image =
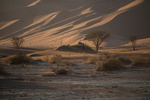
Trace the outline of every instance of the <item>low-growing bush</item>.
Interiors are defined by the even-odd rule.
[[[65,65],[70,65],[72,63],[68,60],[62,60],[61,63],[63,63]]]
[[[141,56],[133,56],[132,59],[132,64],[131,62],[130,67],[133,66],[134,66],[142,64],[150,64],[150,58],[148,58]]]
[[[53,55],[52,55],[49,60],[50,63],[55,63],[59,62],[62,58],[62,56],[60,55],[55,55],[57,54]]]
[[[16,54],[12,56],[5,58],[4,61],[8,64],[25,64],[30,63],[34,60],[30,57],[25,55],[26,54],[19,53],[17,54]]]
[[[129,58],[125,57],[118,57],[119,60],[123,63],[129,63],[127,64],[131,63],[131,60]]]
[[[88,64],[95,64],[95,63],[100,61],[104,61],[109,58],[113,56],[106,54],[108,55],[104,54],[101,54],[97,55],[88,57]]]
[[[96,63],[97,59],[95,56],[91,56],[89,57],[88,58],[88,64],[92,64]]]
[[[116,70],[124,68],[121,62],[116,58],[111,57],[111,58],[104,60],[106,61],[101,61],[101,62],[97,64],[95,71],[109,71]]]
[[[65,66],[60,66],[54,65],[51,70],[52,73],[53,71],[56,75],[59,74],[67,74],[69,72],[73,72],[70,65],[68,68],[68,66],[64,67]]]
[[[44,56],[42,60],[50,63],[55,63],[59,62],[62,58],[62,56],[61,55],[53,54],[55,55],[50,55]]]

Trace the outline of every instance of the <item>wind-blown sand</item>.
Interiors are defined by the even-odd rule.
[[[88,33],[93,30],[100,29],[102,28],[107,30],[111,33],[111,37],[105,41],[107,42],[102,45],[111,46],[118,46],[127,43],[127,38],[126,40],[125,36],[127,37],[130,33],[129,29],[125,32],[128,34],[121,34],[122,30],[118,29],[111,31],[110,32],[110,26],[114,26],[117,24],[109,24],[110,23],[115,19],[119,15],[127,12],[133,9],[133,7],[140,5],[146,5],[144,0],[93,0],[95,1],[87,0],[78,0],[74,1],[64,0],[63,1],[57,0],[53,1],[45,0],[32,0],[28,1],[24,0],[21,1],[15,0],[13,2],[6,0],[1,0],[0,3],[1,7],[0,14],[2,15],[0,18],[0,45],[3,46],[9,46],[13,45],[10,42],[10,38],[14,36],[23,36],[25,40],[24,46],[27,47],[35,47],[39,48],[44,47],[57,47],[62,44],[74,44],[83,39],[84,35]],[[126,15],[120,18],[120,20],[124,20],[125,17],[126,19]],[[107,25],[107,23],[109,27],[103,27],[103,25]],[[148,28],[146,27],[142,27],[143,30]],[[143,36],[148,33],[144,32]],[[135,27],[138,25],[134,23]],[[140,38],[144,38],[146,37],[142,37]],[[109,41],[111,41],[111,45],[110,43]],[[14,6],[17,5],[19,6]],[[138,12],[134,13],[135,14]],[[143,17],[145,16],[144,14]]]

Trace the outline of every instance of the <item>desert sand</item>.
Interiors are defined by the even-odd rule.
[[[119,46],[124,44],[128,42],[127,37],[131,34],[137,34],[141,40],[145,38],[150,37],[149,33],[150,31],[148,27],[149,25],[149,8],[149,1],[147,0],[92,0],[94,1],[88,0],[81,0],[83,1],[78,0],[74,1],[66,0],[61,1],[59,0],[52,1],[46,0],[25,0],[21,1],[15,0],[16,1],[1,0],[0,3],[1,10],[0,11],[0,46],[12,46],[10,39],[15,36],[20,36],[24,37],[25,41],[24,46],[27,47],[42,48],[57,47],[61,45],[61,43],[65,45],[72,44],[76,44],[78,41],[83,40],[85,34],[89,33],[93,30],[103,29],[111,33],[111,37],[104,42],[102,46]],[[85,41],[85,43],[90,44],[89,42]]]

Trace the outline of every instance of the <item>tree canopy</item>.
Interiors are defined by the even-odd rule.
[[[103,30],[97,30],[99,31],[94,31],[89,33],[85,36],[84,40],[87,40],[92,41],[96,48],[96,50],[97,52],[100,45],[104,40],[110,36],[111,35],[107,32]]]

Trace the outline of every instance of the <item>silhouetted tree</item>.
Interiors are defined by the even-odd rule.
[[[85,36],[84,40],[87,40],[92,41],[96,48],[96,51],[98,51],[99,47],[104,40],[110,36],[111,35],[107,32],[102,30],[97,30],[99,31],[94,31],[89,33]]]
[[[20,49],[20,48],[22,45],[24,41],[25,40],[21,37],[13,37],[12,40],[13,45],[18,49]]]
[[[132,45],[134,51],[136,46],[137,36],[136,35],[132,35],[128,37],[128,38]]]

